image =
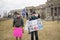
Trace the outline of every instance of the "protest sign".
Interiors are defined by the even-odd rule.
[[[37,31],[42,29],[43,27],[41,20],[42,19],[37,19],[35,20],[27,21],[25,26],[25,30],[28,30],[31,32],[33,31]],[[29,28],[30,29],[28,29],[28,28]]]

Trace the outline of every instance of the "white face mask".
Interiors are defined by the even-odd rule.
[[[20,15],[17,15],[17,17],[20,17]]]
[[[36,17],[38,17],[38,14],[35,14]]]

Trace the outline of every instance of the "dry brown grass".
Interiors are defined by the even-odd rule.
[[[60,40],[60,23],[58,24],[55,20],[54,22],[50,21],[43,21],[43,30],[41,30],[38,32],[39,38],[39,40]],[[15,40],[15,37],[13,37],[13,33],[12,20],[5,20],[7,21],[0,22],[0,40]],[[30,40],[30,33],[29,35],[27,31],[25,31],[23,36],[22,40]]]
[[[9,20],[7,18],[0,18],[0,22],[2,21]]]

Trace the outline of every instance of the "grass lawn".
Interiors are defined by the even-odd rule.
[[[55,20],[54,22],[50,21],[43,21],[43,30],[38,31],[39,39],[40,40],[60,40],[60,23],[58,24]],[[0,22],[0,40],[15,40],[15,37],[13,35],[13,29],[12,24],[12,20],[5,20],[7,21]],[[29,35],[27,31],[25,31],[23,35],[23,36],[22,40],[30,40],[30,33]]]

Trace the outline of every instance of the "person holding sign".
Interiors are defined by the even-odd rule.
[[[27,30],[31,35],[31,40],[34,40],[34,35],[36,39],[37,40],[38,40],[38,31],[43,29],[42,21],[41,20],[35,12],[34,11],[31,15],[31,18],[30,16],[29,20],[26,21],[25,30]]]
[[[34,40],[34,34],[36,39],[37,40],[38,40],[38,31],[36,30],[31,32],[30,31],[31,36],[31,40]],[[38,17],[34,15],[36,15],[36,13],[34,12],[30,15],[32,15],[30,19],[28,20],[31,21],[38,19]],[[31,29],[33,29],[32,27],[31,25]],[[35,29],[37,28],[33,28]],[[33,24],[32,23],[32,25],[33,25]]]

